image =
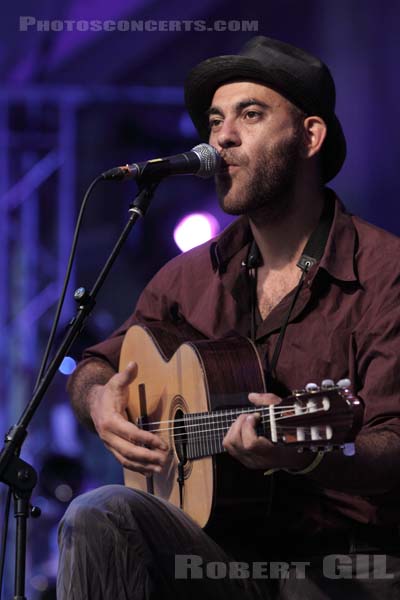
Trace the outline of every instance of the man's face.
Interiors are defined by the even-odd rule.
[[[302,123],[294,117],[293,108],[288,101],[272,89],[257,83],[240,81],[223,85],[215,92],[209,112],[210,134],[209,141],[220,153],[227,165],[216,176],[216,187],[222,209],[229,214],[255,214],[261,210],[272,218],[281,216],[287,209],[291,190],[294,188],[302,141]]]

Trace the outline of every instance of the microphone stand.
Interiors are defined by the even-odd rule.
[[[78,304],[77,315],[70,321],[66,334],[49,366],[34,392],[33,396],[17,423],[11,427],[5,437],[5,443],[0,455],[0,482],[4,483],[11,488],[14,499],[14,514],[16,521],[15,568],[14,595],[14,600],[26,600],[25,593],[25,577],[27,522],[28,516],[40,516],[40,510],[35,507],[31,507],[30,500],[32,492],[37,482],[37,474],[33,467],[19,457],[23,443],[27,435],[27,428],[64,357],[82,330],[85,322],[95,305],[95,299],[131,230],[137,220],[145,215],[159,181],[145,182],[139,187],[139,191],[129,209],[129,218],[112,251],[90,292],[81,287],[75,291],[74,298]]]

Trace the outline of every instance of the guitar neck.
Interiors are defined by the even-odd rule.
[[[175,445],[185,446],[186,459],[195,459],[214,455],[225,452],[222,443],[225,436],[231,426],[240,414],[247,413],[251,414],[255,412],[254,408],[242,408],[228,409],[210,412],[185,414],[183,420],[183,425],[178,425],[174,433]],[[263,435],[269,438],[268,424],[262,419],[258,428],[259,435]],[[265,414],[266,410],[262,409],[261,411],[256,411]]]
[[[362,410],[361,404],[347,389],[341,391],[336,388],[296,394],[285,399],[279,404],[262,407],[245,406],[208,412],[182,413],[173,421],[172,430],[175,446],[180,457],[192,460],[214,455],[224,452],[223,439],[234,421],[242,414],[258,414],[257,434],[265,437],[272,442],[312,449],[342,447],[354,440],[354,432],[358,429]]]

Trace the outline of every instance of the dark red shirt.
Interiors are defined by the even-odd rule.
[[[340,202],[335,198],[335,213],[322,259],[309,270],[291,316],[276,369],[276,378],[280,389],[292,390],[301,388],[311,381],[317,383],[326,378],[337,380],[347,377],[351,379],[353,390],[365,403],[364,428],[388,429],[400,436],[400,239],[346,212]],[[247,256],[251,240],[251,233],[246,216],[236,221],[214,240],[177,257],[163,267],[144,290],[138,302],[135,313],[107,340],[85,351],[86,358],[95,356],[106,360],[117,370],[121,344],[127,328],[136,322],[163,321],[167,330],[184,332],[187,324],[208,338],[215,339],[235,334],[250,336],[250,293],[247,273],[242,264]],[[388,484],[390,492],[362,497],[320,487],[308,478],[280,472],[277,477],[273,506],[280,513],[307,520],[311,528],[347,526],[352,521],[380,524],[400,521],[400,493],[398,480]],[[288,312],[293,292],[285,297],[257,327],[256,342],[263,359],[271,360],[281,325]]]

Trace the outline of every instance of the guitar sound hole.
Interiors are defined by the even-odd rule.
[[[187,462],[187,434],[183,420],[184,414],[182,410],[178,409],[175,414],[174,419],[174,431],[175,449],[180,463],[183,465]]]

